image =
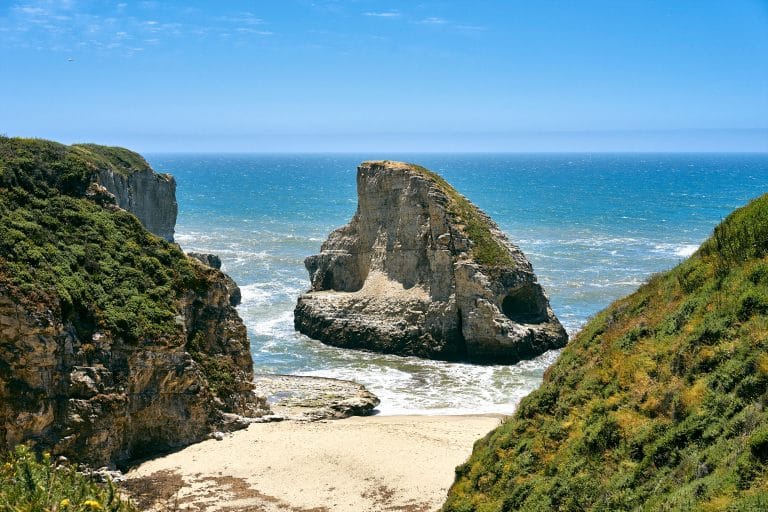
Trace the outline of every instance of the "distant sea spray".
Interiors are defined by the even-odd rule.
[[[514,366],[476,366],[335,349],[294,333],[292,313],[297,295],[310,287],[302,259],[314,253],[330,231],[346,223],[356,210],[355,166],[363,160],[385,158],[416,162],[440,173],[461,192],[486,211],[529,257],[558,317],[570,333],[577,331],[586,319],[616,299],[632,292],[653,273],[673,266],[691,254],[726,214],[768,189],[768,155],[669,154],[539,155],[348,155],[157,155],[147,155],[155,170],[176,176],[179,211],[176,240],[186,250],[218,253],[226,270],[241,286],[243,298],[239,311],[248,328],[257,372],[289,373],[347,378],[362,382],[381,398],[381,413],[423,413],[512,412],[520,398],[538,385],[545,368],[557,357],[556,351]]]

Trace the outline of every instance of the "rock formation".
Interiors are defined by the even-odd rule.
[[[437,175],[421,167],[400,162],[377,161],[360,164],[357,175],[358,209],[349,224],[332,232],[321,248],[321,253],[304,260],[311,278],[311,290],[299,297],[295,312],[295,326],[300,332],[331,345],[440,359],[503,363],[515,362],[565,345],[568,336],[554,315],[526,257],[498,228],[493,221]]]
[[[142,157],[136,154],[123,149],[88,144],[78,145],[96,156],[106,158],[111,165],[102,166],[94,176],[94,181],[102,186],[114,196],[117,206],[133,213],[141,222],[147,230],[171,242],[174,242],[174,232],[178,208],[175,196],[176,182],[172,175],[155,173]]]
[[[252,392],[252,362],[245,328],[234,307],[239,301],[239,289],[225,274],[184,255],[177,247],[147,233],[134,216],[117,207],[121,195],[147,214],[142,221],[162,236],[172,237],[175,214],[173,180],[155,175],[140,156],[123,149],[94,146],[65,146],[45,140],[0,138],[0,451],[23,441],[92,465],[120,462],[198,441],[214,430],[240,427],[269,408]]]
[[[177,204],[175,198],[176,181],[171,175],[155,173],[149,170],[134,173],[127,176],[108,170],[99,171],[97,179],[102,185],[114,195],[118,206],[131,212],[138,217],[147,230],[171,242],[174,242],[174,231],[177,214]]]
[[[374,414],[375,407],[379,405],[380,400],[363,386],[351,381],[320,377],[285,375],[259,375],[253,380],[257,393],[266,398],[273,413],[285,419],[304,421],[313,421],[346,418],[352,416],[365,416]]]

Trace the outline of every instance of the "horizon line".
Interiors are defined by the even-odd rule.
[[[172,154],[223,155],[358,155],[362,153],[379,153],[433,155],[535,155],[562,154],[587,155],[670,154],[718,154],[749,155],[768,155],[768,150],[593,150],[539,150],[523,151],[517,150],[471,151],[429,150],[331,150],[327,151],[307,150],[285,151],[243,150],[197,150],[193,151],[179,150],[153,150],[145,151],[139,150],[135,152],[150,154],[161,154],[168,155]]]

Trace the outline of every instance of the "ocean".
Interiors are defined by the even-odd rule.
[[[723,217],[768,190],[768,154],[304,154],[151,154],[146,156],[155,170],[176,176],[179,212],[175,238],[184,250],[218,253],[225,269],[241,287],[243,300],[238,309],[248,329],[256,372],[325,376],[359,381],[381,398],[380,414],[426,414],[511,413],[520,399],[540,384],[544,370],[558,358],[559,350],[515,365],[485,366],[424,360],[327,347],[294,331],[292,312],[298,295],[310,287],[302,259],[317,252],[330,231],[349,221],[356,208],[355,167],[362,160],[383,158],[417,163],[437,172],[492,217],[513,242],[526,253],[550,299],[553,310],[572,336],[591,316],[615,300],[632,292],[654,273],[669,269],[694,252]]]

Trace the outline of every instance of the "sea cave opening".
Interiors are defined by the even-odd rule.
[[[537,324],[546,321],[547,317],[546,306],[539,287],[534,284],[527,284],[510,292],[502,301],[502,312],[510,319],[518,323]]]

